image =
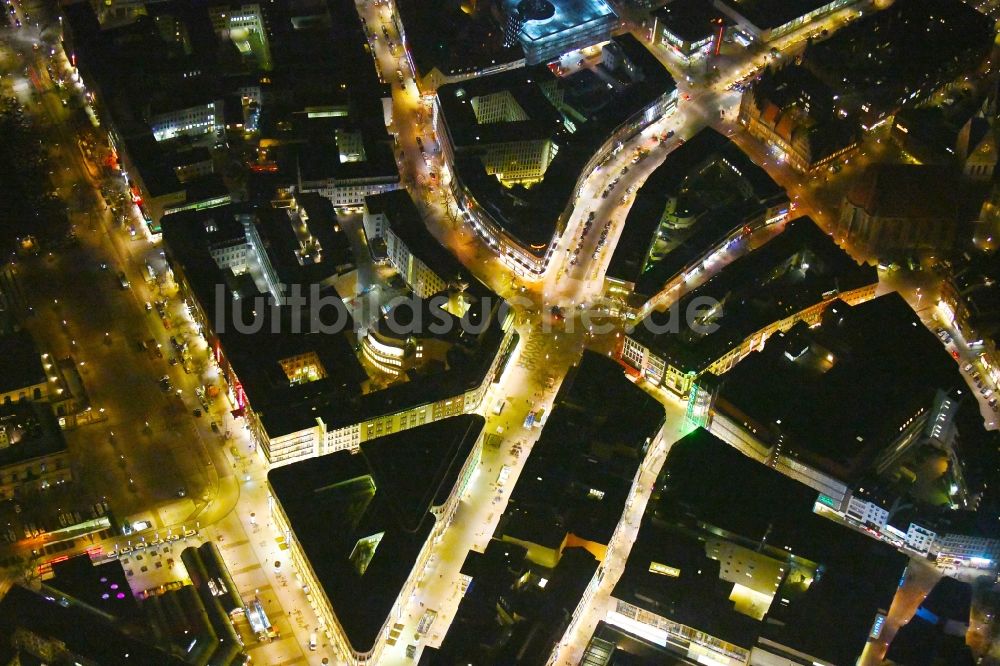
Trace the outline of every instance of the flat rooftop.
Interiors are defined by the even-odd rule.
[[[28,331],[22,330],[4,335],[0,335],[0,394],[44,383],[48,380],[41,358],[40,353]],[[28,394],[28,400],[34,397]]]
[[[0,404],[0,430],[3,436],[0,440],[7,439],[7,445],[0,448],[0,468],[25,462],[33,459],[66,451],[67,445],[49,404],[41,402],[16,402],[9,404]]]
[[[701,372],[753,334],[769,325],[831,298],[835,295],[878,283],[878,274],[874,267],[856,262],[807,216],[789,222],[784,231],[759,248],[733,261],[700,286],[684,295],[679,302],[680,312],[686,312],[690,304],[704,299],[723,305],[718,312],[701,321],[698,331],[691,328],[689,321],[682,322],[676,332],[661,333],[672,315],[668,312],[652,312],[647,319],[656,327],[638,326],[633,337],[650,347],[661,358],[685,372]],[[707,333],[699,329],[702,325],[714,325],[717,329]]]
[[[362,653],[372,648],[416,562],[417,557],[435,524],[430,508],[443,504],[459,479],[459,474],[483,431],[486,419],[477,415],[459,415],[361,443],[359,453],[343,451],[273,469],[267,474],[270,490],[283,511],[353,648]]]
[[[327,326],[338,320],[343,326],[338,331],[310,334],[311,285],[319,286],[316,304],[343,298],[321,280],[325,270],[318,274],[313,269],[325,265],[300,266],[292,253],[294,240],[284,209],[260,210],[258,231],[270,245],[269,257],[282,283],[301,285],[306,301],[295,321],[289,307],[276,314],[267,307],[259,331],[245,334],[234,324],[234,302],[260,295],[252,281],[243,293],[235,285],[230,273],[220,269],[208,252],[214,239],[229,239],[235,220],[255,219],[253,210],[235,203],[205,211],[187,211],[166,216],[163,222],[164,244],[170,263],[184,275],[203,311],[211,317],[221,311],[225,318],[214,325],[214,333],[254,412],[258,415],[271,438],[315,425],[318,417],[331,429],[455,396],[481,383],[499,351],[504,336],[503,317],[508,308],[484,286],[470,279],[468,321],[477,325],[448,350],[448,364],[384,389],[364,392],[368,376],[357,357],[355,325],[347,311],[327,306],[318,314]],[[313,380],[293,384],[281,366],[281,360],[312,353],[325,371]]]
[[[116,626],[106,621],[104,616],[73,600],[61,596],[58,602],[52,595],[33,591],[16,583],[0,602],[0,640],[7,646],[12,645],[15,632],[23,629],[63,644],[70,653],[80,655],[94,663],[109,664],[135,663],[180,666],[186,662],[152,645],[129,636]],[[21,663],[36,663],[22,658]]]
[[[626,222],[609,264],[606,277],[634,283],[639,293],[651,297],[668,281],[746,220],[762,213],[769,207],[788,200],[784,191],[764,170],[756,165],[729,139],[710,128],[705,128],[669,154],[661,165],[654,170],[639,189],[626,217]],[[666,206],[672,199],[676,199],[678,208],[687,209],[687,215],[698,218],[689,228],[673,230],[669,237],[657,238]],[[650,258],[654,249],[666,254],[660,258]],[[656,248],[658,239],[662,247]]]
[[[716,8],[710,0],[670,0],[666,5],[652,12],[658,23],[668,30],[672,34],[683,41],[689,43],[696,42],[714,36],[719,27],[712,22],[716,20],[722,18],[723,14]]]
[[[717,0],[737,13],[758,28],[764,30],[776,28],[829,4],[833,0]]]
[[[770,336],[763,350],[753,352],[727,373],[717,398],[716,409],[755,427],[759,438],[770,446],[782,435],[784,451],[849,483],[868,472],[875,459],[899,434],[901,426],[921,410],[930,407],[938,390],[968,393],[955,361],[899,294],[894,292],[852,307],[837,301],[826,308],[819,327],[811,328],[801,323],[788,331]]]
[[[442,86],[437,90],[443,124],[455,152],[455,175],[470,192],[478,205],[521,244],[539,257],[543,256],[572,197],[573,190],[583,168],[613,131],[633,115],[663,95],[676,90],[675,82],[667,71],[651,53],[631,35],[627,34],[612,39],[610,48],[618,49],[631,66],[624,63],[613,69],[598,64],[599,75],[587,68],[563,78],[558,78],[545,66],[534,66]],[[481,156],[490,146],[528,138],[551,141],[559,148],[541,180],[531,187],[504,187],[495,176],[487,174]],[[470,99],[505,92],[509,93],[523,110],[528,120],[479,124]],[[543,88],[555,85],[562,97],[565,112],[574,118],[575,131],[571,132]]]
[[[656,435],[665,418],[662,405],[627,379],[621,365],[601,354],[585,351],[581,361],[564,380],[540,438],[535,444],[514,488],[499,532],[537,543],[558,546],[568,531],[593,542],[607,544],[620,519],[635,473],[643,459],[649,440]]]
[[[876,614],[888,609],[908,559],[890,546],[812,513],[817,492],[742,454],[701,428],[673,444],[657,481],[636,541],[612,596],[748,649],[761,638],[836,664],[854,663],[864,646]],[[773,600],[759,621],[738,609],[740,590],[724,578],[741,553],[751,552],[767,558],[756,566],[765,569],[767,559],[782,567],[770,589]],[[727,547],[740,549],[727,558]],[[838,632],[828,632],[829,626],[838,626]]]
[[[526,21],[520,34],[533,42],[546,39],[563,32],[577,28],[585,27],[589,24],[606,21],[617,17],[609,3],[604,0],[551,0],[551,4],[555,11],[550,18],[543,20],[530,20]],[[520,4],[522,0],[502,0],[505,15],[510,15]]]
[[[503,31],[490,12],[492,3],[477,3],[472,10],[471,5],[455,2],[429,3],[424,0],[398,0],[396,6],[404,26],[419,76],[424,76],[436,69],[446,76],[465,74],[493,67],[512,65],[525,57],[520,44],[516,40],[511,47],[505,49]]]

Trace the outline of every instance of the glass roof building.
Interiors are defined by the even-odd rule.
[[[610,39],[612,30],[618,18],[607,0],[502,0],[503,11],[507,19],[508,30],[518,30],[517,37],[524,51],[527,65],[536,64],[555,60],[564,53],[596,44]]]

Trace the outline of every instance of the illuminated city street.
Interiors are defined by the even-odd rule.
[[[602,648],[645,663],[794,663],[839,666],[831,637],[804,630],[798,608],[862,609],[842,627],[858,664],[878,666],[907,644],[947,585],[967,585],[977,655],[988,652],[997,557],[992,481],[1000,428],[993,300],[969,301],[993,286],[994,188],[996,100],[991,64],[971,47],[922,79],[918,106],[945,109],[983,93],[949,141],[968,150],[966,177],[992,164],[962,195],[985,203],[950,229],[870,176],[878,166],[932,168],[913,153],[898,116],[914,97],[879,99],[877,122],[853,128],[848,145],[806,156],[821,88],[834,96],[819,52],[846,33],[867,45],[862,27],[893,3],[833,1],[814,14],[782,7],[770,28],[715,6],[532,2],[447,8],[496,29],[462,36],[516,47],[520,61],[486,63],[487,43],[467,49],[480,60],[449,72],[451,13],[433,49],[408,0],[348,0],[320,8],[111,3],[105,8],[4,0],[5,26],[0,33],[0,89],[36,133],[52,199],[65,205],[67,230],[57,241],[12,230],[11,256],[0,271],[0,333],[30,337],[40,354],[47,389],[0,402],[3,410],[48,403],[71,462],[72,483],[49,483],[50,468],[15,473],[0,495],[0,594],[46,594],[56,566],[75,559],[118,567],[143,610],[114,639],[179,665],[205,649],[226,664],[411,664],[476,663],[598,664]],[[532,97],[511,83],[468,100],[490,141],[513,125],[525,134],[512,165],[537,159],[524,145],[545,144],[544,173],[589,132],[616,132],[581,173],[564,174],[565,210],[531,219],[552,242],[534,246],[471,171],[523,208],[548,176],[505,179],[491,164],[503,142],[460,146],[460,119],[438,97],[439,89],[514,81],[525,66],[551,78]],[[268,305],[272,337],[240,329],[244,295],[279,297],[291,275],[349,310],[355,330],[297,336],[301,313]],[[587,362],[609,364],[622,385],[664,411],[656,437],[600,429],[615,406],[569,395],[576,369]],[[420,462],[379,457],[377,444],[474,415],[482,425],[471,454],[435,477]],[[180,80],[178,100],[150,99],[134,114],[124,100],[150,82],[117,81],[117,63],[164,39],[163,91]],[[413,296],[415,319],[435,296],[447,295],[444,313],[481,330],[396,334],[396,295]],[[747,455],[723,463],[689,505],[670,494],[706,439]],[[801,488],[771,501],[769,516],[747,516],[735,498],[743,464]],[[664,193],[648,238],[626,235],[626,220],[643,187],[676,166],[678,190]],[[636,112],[620,118],[595,102],[636,103],[616,70],[641,71],[641,55],[670,75]],[[314,487],[303,509],[274,481],[322,458],[340,475]],[[684,332],[640,329],[694,296],[713,299],[703,322],[687,311]],[[582,38],[569,27],[553,58],[535,24],[583,21],[569,9],[607,24]],[[761,172],[747,175],[719,153],[686,157],[682,147],[717,134]],[[656,245],[694,254],[647,292],[638,283],[657,267]],[[922,232],[877,234],[876,195]],[[833,528],[870,545],[870,568],[845,564]],[[830,107],[831,123],[860,123],[849,104],[876,118],[861,92]],[[192,545],[217,547],[225,575],[191,564]],[[615,254],[642,244],[634,278],[611,274]],[[783,75],[808,69],[785,117]],[[70,613],[110,612],[81,592],[81,600],[56,602]],[[3,451],[27,431],[19,424],[0,412]],[[727,232],[699,237],[703,202]],[[544,471],[528,461],[559,435],[564,459],[547,450]],[[797,510],[824,524],[782,532]],[[309,82],[316,53],[337,61]],[[746,201],[714,203],[737,182]],[[813,403],[793,414],[796,382]],[[962,6],[940,24],[977,21]],[[874,340],[876,321],[901,342]],[[511,310],[480,310],[496,294]],[[606,439],[575,442],[588,426]],[[759,195],[769,177],[780,196]],[[995,1],[968,4],[995,15]],[[885,391],[883,414],[870,404]]]

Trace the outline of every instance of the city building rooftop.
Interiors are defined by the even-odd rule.
[[[782,26],[798,18],[830,4],[831,0],[717,0],[761,30],[768,30]]]
[[[835,93],[840,107],[859,116],[863,125],[870,127],[902,106],[915,106],[960,74],[968,73],[984,61],[993,43],[993,20],[961,0],[911,0],[893,4],[885,10],[872,12],[840,29],[828,39],[812,44],[802,64],[820,77]],[[793,4],[777,0],[773,4],[783,6]]]
[[[125,633],[107,620],[106,616],[71,598],[53,591],[37,592],[15,584],[0,601],[0,642],[8,651],[14,643],[14,633],[27,632],[36,636],[43,641],[56,641],[67,652],[77,658],[99,663],[113,664],[134,663],[172,665],[183,665],[185,661]],[[34,653],[37,659],[51,659],[46,649],[42,654]],[[30,648],[21,647],[20,651],[33,654]],[[35,663],[22,656],[20,663]]]
[[[772,208],[788,202],[785,191],[733,143],[711,128],[705,128],[670,153],[662,164],[653,171],[638,191],[607,269],[606,277],[634,284],[636,292],[645,297],[653,296],[673,277],[746,222]],[[660,233],[665,212],[672,203],[671,211],[685,225]]]
[[[695,328],[686,316],[673,331],[667,324],[677,315],[672,312],[652,311],[648,317],[653,326],[638,325],[633,336],[670,364],[685,372],[700,373],[755,333],[839,294],[878,284],[878,274],[873,266],[857,263],[807,216],[791,221],[782,232],[761,247],[737,259],[723,268],[706,282],[682,296],[679,302],[680,312],[686,313],[691,303],[717,303],[718,307],[713,313],[702,312]],[[706,326],[715,326],[714,332],[703,332]]]
[[[762,350],[752,352],[727,373],[717,398],[716,409],[738,416],[768,447],[781,440],[783,449],[792,456],[850,484],[872,471],[871,465],[899,435],[905,425],[931,405],[938,390],[955,391],[958,398],[967,392],[954,360],[900,295],[894,292],[852,307],[837,300],[824,310],[820,326],[811,328],[803,323],[771,336]]]
[[[658,23],[676,37],[685,42],[697,42],[713,36],[718,30],[718,25],[712,22],[721,18],[722,14],[714,7],[713,3],[702,0],[671,0],[666,4],[652,12]]]
[[[472,580],[439,648],[425,648],[419,663],[424,666],[462,663],[523,664],[527,666],[542,666],[566,628],[587,587],[591,583],[600,563],[594,556],[583,548],[567,546],[553,568],[538,568],[527,559],[525,547],[492,538],[483,553],[470,550],[460,572]],[[513,624],[504,621],[497,611],[498,606],[513,615]]]
[[[37,458],[65,451],[67,447],[65,440],[50,406],[42,402],[18,402],[9,404],[0,404],[0,468],[28,461]]]
[[[46,383],[47,375],[43,366],[41,356],[30,333],[26,329],[0,336],[0,394],[27,388]],[[33,399],[34,395],[25,395],[29,399]]]
[[[520,34],[531,42],[545,39],[576,28],[584,28],[590,23],[606,21],[617,17],[607,0],[554,0],[550,3],[554,11],[550,17],[540,20],[526,20]],[[502,0],[504,14],[508,15],[517,8],[523,0]]]
[[[438,89],[443,128],[455,158],[455,174],[478,205],[523,246],[539,257],[544,254],[572,199],[575,186],[584,167],[613,132],[660,97],[676,91],[675,82],[658,60],[635,38],[627,34],[615,38],[603,48],[614,52],[616,56],[595,67],[599,74],[586,68],[560,79],[547,66],[535,66],[445,85]],[[521,185],[506,187],[496,175],[488,174],[483,159],[491,147],[527,140],[550,141],[558,149],[538,181],[528,187]],[[474,105],[480,100],[492,101],[507,94],[521,111],[501,121],[479,121]]]
[[[366,197],[365,208],[372,215],[380,214],[385,216],[393,233],[400,239],[412,255],[416,257],[446,280],[471,275],[454,255],[438,242],[430,232],[420,216],[412,197],[406,189],[400,189]],[[480,284],[476,279],[465,279],[475,289]]]
[[[852,664],[864,648],[877,615],[888,611],[908,559],[895,549],[813,513],[815,491],[746,456],[700,428],[672,445],[660,474],[623,573],[611,596],[746,650],[754,648],[792,650],[828,664]],[[664,646],[666,638],[662,629],[641,636]],[[838,632],[826,631],[828,626],[838,626]]]
[[[459,474],[484,430],[485,419],[477,415],[459,415],[364,442],[357,453],[341,451],[270,470],[267,481],[353,648],[361,653],[371,649],[375,642],[436,523],[430,509],[443,503],[459,481]]]
[[[664,422],[663,406],[629,381],[618,363],[598,353],[585,352],[578,366],[572,369],[562,384],[541,436],[534,445],[511,494],[507,510],[497,530],[498,534],[558,549],[568,532],[583,540],[606,545],[619,522],[636,472],[650,443]]]
[[[898,164],[878,163],[869,166],[847,194],[847,200],[872,216],[917,220],[931,218],[953,219],[957,223],[978,219],[982,198],[974,196],[973,189],[952,167],[938,165]]]
[[[421,0],[399,0],[396,6],[406,31],[407,44],[411,47],[413,59],[419,76],[426,76],[436,69],[444,76],[456,76],[514,66],[525,57],[521,45],[516,42],[509,47],[504,46],[503,30],[491,14],[489,3],[478,2],[474,6],[458,1],[444,1],[431,4]]]
[[[338,332],[310,334],[313,307],[343,299],[334,288],[315,281],[316,274],[295,259],[284,209],[266,210],[262,218],[234,204],[205,211],[186,211],[165,216],[163,228],[168,259],[186,280],[206,316],[211,317],[214,339],[240,383],[236,395],[245,397],[271,437],[311,427],[320,419],[331,429],[458,395],[478,385],[487,373],[504,338],[503,317],[507,311],[502,299],[488,297],[493,293],[481,285],[466,290],[469,299],[466,317],[475,327],[448,351],[448,363],[383,389],[365,392],[368,376],[355,351],[356,329],[348,311],[328,305],[319,314],[323,324],[342,323]],[[269,243],[268,255],[282,284],[300,285],[306,302],[299,310],[264,308],[259,330],[249,333],[235,323],[239,305],[265,292],[253,279],[235,283],[230,271],[222,270],[209,253],[213,238],[228,238],[235,231],[231,219],[254,226]],[[293,381],[282,366],[282,360],[306,356],[315,359],[316,376],[307,381]],[[232,231],[224,233],[219,225],[224,222]],[[318,287],[318,293],[310,293],[311,284]],[[244,284],[242,292],[235,284]]]

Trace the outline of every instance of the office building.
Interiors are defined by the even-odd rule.
[[[431,235],[407,190],[398,190],[380,195],[366,197],[365,203],[365,229],[370,242],[378,237],[384,238],[388,260],[417,297],[425,299],[442,292],[468,274],[460,262]]]
[[[189,211],[168,216],[164,223],[166,253],[176,282],[213,354],[235,413],[245,418],[253,438],[268,463],[274,465],[345,449],[354,449],[369,439],[479,409],[487,391],[504,370],[518,340],[507,305],[474,279],[446,290],[434,306],[455,329],[445,336],[417,326],[404,342],[414,350],[426,340],[428,357],[418,372],[396,373],[390,386],[383,383],[388,357],[395,357],[399,340],[371,338],[367,346],[360,344],[370,326],[366,321],[355,321],[343,298],[330,284],[351,266],[336,258],[342,230],[326,241],[319,230],[306,245],[322,251],[302,254],[299,219],[288,200],[280,200],[277,207],[258,208],[255,214],[230,206],[204,211]],[[214,259],[211,248],[240,247],[240,226],[246,239],[246,273],[237,263]],[[281,285],[298,285],[298,293],[287,292]],[[307,335],[321,325],[324,335]]]
[[[623,35],[602,46],[600,64],[561,77],[545,66],[530,67],[443,86],[438,89],[434,120],[455,198],[475,233],[491,246],[502,262],[520,275],[535,276],[544,273],[556,242],[573,210],[575,193],[585,177],[608,158],[617,145],[676,108],[677,91],[673,80],[653,55],[631,35]]]
[[[993,21],[959,0],[910,0],[893,3],[886,9],[872,12],[842,28],[827,39],[812,44],[801,63],[830,88],[844,112],[867,130],[885,121],[900,108],[918,106],[943,86],[979,67],[989,54],[993,41]],[[795,3],[777,0],[773,4],[784,6]]]
[[[704,372],[722,376],[753,351],[763,348],[769,337],[800,322],[811,325],[819,322],[826,307],[841,300],[852,305],[874,298],[879,276],[874,267],[858,264],[844,252],[809,218],[798,218],[762,247],[733,261],[705,283],[682,296],[675,307],[663,312],[653,310],[624,340],[620,358],[654,386],[660,386],[686,397]]]
[[[148,632],[143,637],[141,623],[115,618],[103,610],[96,610],[87,599],[82,600],[43,586],[41,590],[33,590],[19,584],[13,586],[0,602],[0,652],[7,663],[28,664],[59,663],[103,664],[132,662],[170,666],[180,666],[186,663],[182,658],[151,644]]]
[[[637,490],[639,474],[657,444],[666,418],[661,404],[626,379],[619,364],[601,354],[587,351],[561,385],[542,434],[530,452],[491,540],[483,554],[470,553],[461,572],[468,591],[438,652],[426,649],[421,664],[502,663],[545,664],[556,645],[570,636],[600,583],[602,564],[619,558],[625,543],[623,517],[628,500]]]
[[[271,70],[273,65],[266,21],[262,7],[256,3],[230,3],[215,5],[209,8],[210,19],[214,30],[220,38],[229,39],[243,57],[252,60],[259,69],[266,71]]]
[[[367,441],[354,453],[342,451],[272,470],[267,476],[275,523],[290,545],[294,567],[312,592],[313,604],[338,658],[350,664],[378,663],[392,627],[417,586],[429,557],[431,545],[451,522],[463,494],[479,463],[485,419],[476,415],[462,415]]]
[[[663,6],[653,11],[647,22],[653,42],[661,44],[672,50],[685,61],[689,62],[695,58],[704,57],[714,52],[720,47],[729,21],[713,4],[704,0],[671,0]]]
[[[525,65],[524,53],[517,39],[513,44],[505,42],[503,29],[493,14],[493,3],[482,0],[445,0],[431,4],[417,0],[400,0],[395,4],[399,20],[396,25],[404,43],[397,48],[403,49],[414,71],[421,90],[434,90],[442,85],[519,68]]]
[[[0,336],[0,404],[7,405],[13,402],[42,400],[48,398],[55,387],[50,388],[51,382],[43,364],[49,363],[47,354],[43,356],[36,347],[30,334],[25,329]]]
[[[524,666],[543,666],[581,607],[600,565],[597,559],[583,547],[568,546],[553,569],[541,569],[528,560],[525,547],[492,538],[482,553],[470,550],[461,569],[461,580],[466,589],[450,626],[439,648],[425,646],[419,662],[420,666],[446,666],[459,663],[486,664],[518,663]]]
[[[746,236],[788,219],[792,207],[783,189],[728,139],[707,127],[672,151],[660,166],[651,173],[636,194],[605,274],[605,294],[630,316],[646,314],[677,283],[699,273],[714,254],[726,250]]]

